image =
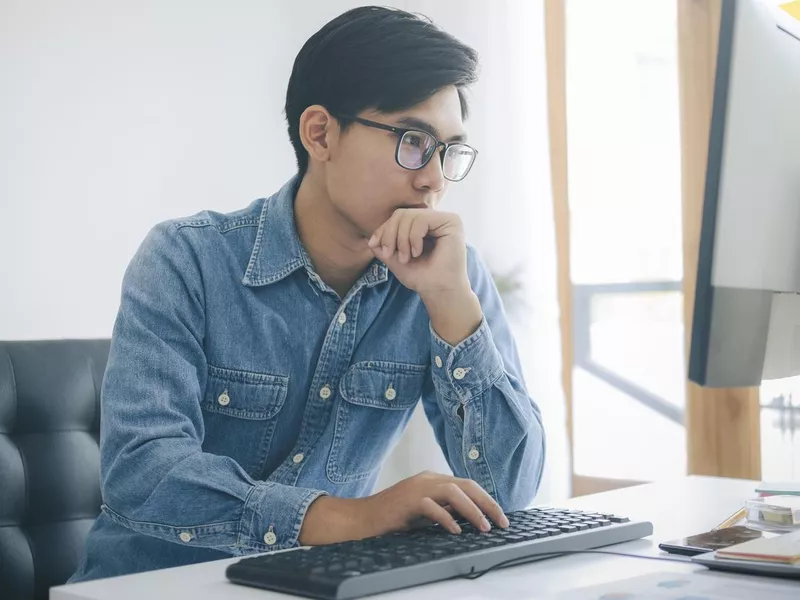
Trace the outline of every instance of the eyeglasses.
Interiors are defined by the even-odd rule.
[[[466,144],[459,142],[444,143],[440,141],[430,134],[420,130],[400,128],[353,116],[342,116],[340,118],[352,120],[366,126],[393,132],[398,136],[398,141],[395,156],[397,164],[406,170],[419,170],[425,167],[440,147],[445,148],[441,155],[442,169],[445,179],[456,182],[464,179],[471,169],[478,154],[477,150]]]

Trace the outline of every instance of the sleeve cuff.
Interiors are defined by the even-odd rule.
[[[302,524],[309,506],[322,495],[328,495],[324,491],[281,485],[270,482],[259,482],[251,490],[245,502],[239,534],[239,544],[259,552],[267,552],[290,548],[297,545]]]
[[[502,359],[494,343],[488,324],[484,316],[478,329],[469,337],[454,347],[444,341],[430,326],[431,340],[433,381],[438,392],[444,396],[464,404],[481,395],[499,379],[504,375],[504,369]]]

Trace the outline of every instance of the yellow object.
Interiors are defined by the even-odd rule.
[[[796,0],[780,5],[781,10],[782,9],[790,15],[799,20],[800,20],[800,0]]]
[[[727,528],[732,526],[742,519],[746,517],[746,509],[743,507],[731,515],[721,523],[713,528],[716,530]]]

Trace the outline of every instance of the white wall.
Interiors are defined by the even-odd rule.
[[[108,337],[113,325],[123,270],[146,232],[158,221],[206,209],[231,211],[272,193],[294,173],[294,161],[281,110],[293,59],[305,40],[328,20],[359,3],[341,0],[300,2],[164,0],[116,1],[3,0],[0,4],[0,272],[0,339]],[[542,405],[549,423],[551,492],[559,496],[566,492],[566,443],[561,392],[554,247],[549,179],[541,2],[462,0],[398,0],[394,6],[427,14],[448,31],[477,48],[483,58],[482,80],[474,87],[470,137],[482,153],[468,181],[453,187],[444,207],[463,214],[469,239],[496,270],[521,267],[526,278],[525,306],[513,318],[531,392]],[[384,482],[440,463],[430,462],[432,439],[421,421],[391,459]]]

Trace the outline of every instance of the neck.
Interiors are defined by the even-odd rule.
[[[299,238],[311,260],[316,272],[326,284],[333,288],[342,299],[355,283],[374,257],[366,244],[364,235],[333,206],[324,184],[310,173],[306,173],[298,189],[294,206],[295,221]]]

